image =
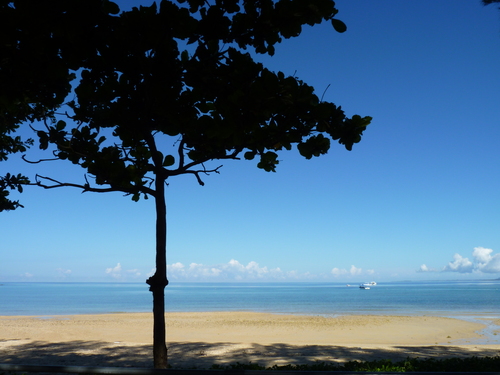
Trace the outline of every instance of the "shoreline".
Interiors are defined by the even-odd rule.
[[[354,360],[364,361],[378,359],[404,360],[408,357],[433,358],[479,356],[500,356],[500,319],[483,317],[473,322],[454,318],[434,316],[356,315],[344,315],[333,317],[226,311],[222,312],[200,312],[166,313],[167,339],[172,365],[181,368],[193,367],[206,368],[213,364],[246,363],[251,362],[267,366],[287,364],[312,363],[319,361],[339,363]],[[0,363],[47,364],[58,364],[90,366],[151,366],[152,313],[113,313],[108,314],[45,316],[0,316]],[[485,336],[485,329],[489,330],[490,337]]]
[[[304,316],[330,318],[335,318],[347,316],[365,316],[369,317],[374,316],[427,317],[449,318],[468,321],[476,319],[485,319],[500,320],[500,312],[494,311],[465,311],[441,310],[437,311],[431,310],[424,310],[416,312],[396,311],[398,310],[391,311],[373,310],[362,312],[354,310],[352,311],[341,311],[334,313],[312,312],[304,312],[300,311],[290,312],[277,310],[257,309],[242,309],[240,310],[190,310],[166,311],[164,315],[175,314],[205,314],[228,313],[248,313],[290,316]],[[4,314],[0,313],[0,319],[5,318],[13,318],[17,317],[21,318],[28,317],[44,319],[48,319],[61,317],[82,316],[132,314],[152,314],[152,310],[139,311],[113,310],[111,311],[77,312],[38,313]]]

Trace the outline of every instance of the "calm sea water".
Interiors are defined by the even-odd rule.
[[[456,316],[477,316],[500,317],[500,279],[491,281],[382,283],[367,290],[361,290],[356,286],[348,288],[345,284],[309,283],[265,283],[247,284],[185,283],[178,284],[172,283],[166,289],[166,311],[231,311],[240,310],[265,312],[333,316],[347,314],[421,315]],[[96,283],[9,283],[0,283],[0,315],[36,315],[40,316],[124,312],[149,312],[152,308],[152,297],[146,284]]]

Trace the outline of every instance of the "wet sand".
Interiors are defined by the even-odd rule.
[[[500,322],[483,319],[484,324],[449,318],[429,316],[343,316],[332,318],[316,316],[286,315],[246,312],[198,312],[194,313],[166,313],[169,356],[171,365],[178,368],[207,368],[213,364],[246,363],[250,362],[268,366],[284,364],[301,364],[322,361],[339,363],[352,360],[365,361],[379,359],[401,360],[410,357],[428,358],[433,357],[495,356],[500,354],[500,344],[481,344],[484,338],[481,333],[487,323],[498,329]],[[152,313],[119,313],[115,314],[39,317],[24,317],[20,316],[0,317],[0,363],[95,366],[121,366],[150,367],[152,360]],[[500,331],[489,332],[494,335]]]

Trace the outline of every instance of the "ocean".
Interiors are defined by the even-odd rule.
[[[368,290],[362,290],[356,285],[351,287],[338,283],[172,283],[166,289],[166,312],[222,311],[244,311],[331,316],[352,314],[401,315],[432,315],[472,319],[481,317],[500,318],[500,280],[480,280],[472,281],[393,282],[377,284]],[[0,284],[0,315],[32,315],[41,316],[127,312],[152,312],[152,297],[145,283],[35,283],[5,282]]]

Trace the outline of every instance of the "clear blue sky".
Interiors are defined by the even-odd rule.
[[[167,190],[168,212],[168,260],[170,281],[316,281],[349,282],[405,280],[489,278],[500,278],[500,13],[495,6],[483,7],[479,0],[439,0],[409,1],[337,0],[338,17],[349,26],[345,34],[334,33],[329,24],[305,28],[301,37],[281,43],[274,57],[258,57],[271,69],[295,75],[315,87],[318,95],[341,106],[347,114],[374,117],[362,141],[350,152],[335,144],[328,155],[308,161],[293,152],[283,153],[276,174],[257,169],[254,161],[225,162],[221,174],[207,177],[202,188],[191,175],[172,179]],[[26,208],[0,215],[0,281],[144,281],[154,268],[155,236],[153,199],[136,203],[118,193],[108,194],[84,193],[69,188],[47,191],[32,187],[19,197]],[[83,182],[83,171],[69,164],[27,165],[15,157],[0,165],[0,173],[22,171],[32,178],[36,172],[73,182]]]

